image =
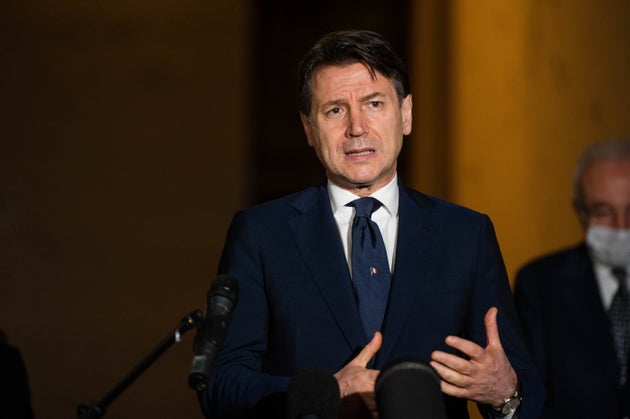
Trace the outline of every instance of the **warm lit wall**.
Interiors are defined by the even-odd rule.
[[[438,134],[445,132],[444,138],[415,138],[422,144],[447,141],[444,175],[449,180],[445,192],[447,198],[490,214],[494,222],[510,275],[526,261],[544,252],[571,244],[581,239],[581,229],[571,209],[571,182],[573,167],[580,152],[588,144],[599,139],[630,134],[630,43],[629,6],[626,0],[554,2],[518,0],[507,2],[500,0],[469,1],[461,0],[448,2],[445,48],[449,51],[445,66],[446,88],[445,126]],[[415,160],[420,164],[432,157],[421,154],[422,148],[411,146]],[[430,102],[433,98],[420,98],[415,103]],[[424,18],[416,14],[416,21]]]

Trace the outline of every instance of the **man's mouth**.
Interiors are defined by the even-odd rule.
[[[346,152],[346,155],[350,157],[355,157],[366,156],[375,153],[375,149],[363,149],[361,150],[353,150]]]

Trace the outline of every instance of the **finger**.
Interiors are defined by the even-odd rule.
[[[445,340],[446,344],[451,347],[458,350],[463,353],[467,355],[470,359],[476,359],[482,357],[484,353],[484,348],[472,341],[455,336],[448,336]]]
[[[433,367],[442,380],[456,386],[463,386],[469,381],[469,377],[468,377],[449,367],[441,363],[432,360],[429,364]]]
[[[487,340],[488,346],[501,346],[497,322],[498,309],[495,307],[491,307],[486,314],[484,318],[484,322],[486,330]]]
[[[469,393],[467,389],[450,383],[443,380],[442,379],[440,383],[441,391],[445,394],[459,398],[469,398]]]
[[[382,335],[380,332],[376,332],[373,337],[371,341],[366,345],[354,359],[352,362],[353,364],[362,366],[366,366],[373,357],[380,349],[382,342]]]
[[[431,355],[432,363],[438,363],[444,366],[444,367],[462,374],[470,375],[470,364],[467,360],[455,355],[440,351],[434,351]]]

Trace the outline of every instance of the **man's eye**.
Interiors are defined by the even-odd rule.
[[[380,101],[371,101],[370,100],[369,105],[371,108],[376,109],[382,106],[382,102]]]
[[[332,108],[326,112],[326,115],[331,116],[336,116],[342,113],[342,109],[338,107],[334,107],[336,108]]]
[[[611,218],[615,216],[614,210],[613,209],[607,207],[598,206],[591,208],[590,208],[588,212],[589,216],[593,218]]]

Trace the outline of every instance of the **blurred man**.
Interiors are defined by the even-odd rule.
[[[524,266],[517,274],[515,286],[515,298],[529,347],[547,388],[547,397],[542,418],[583,418],[616,419],[628,417],[629,410],[628,383],[628,348],[630,344],[630,299],[628,293],[628,270],[630,263],[630,140],[612,140],[594,144],[583,153],[574,173],[574,206],[580,221],[585,229],[585,240],[575,247],[544,256]]]

